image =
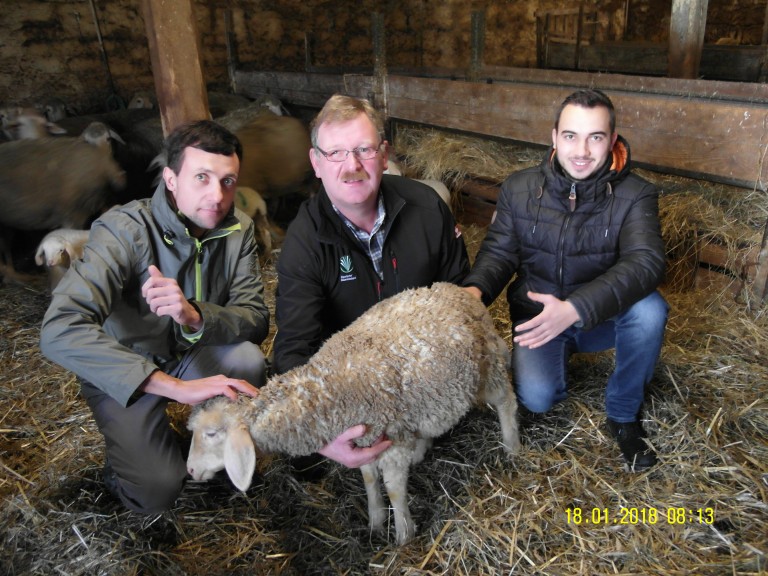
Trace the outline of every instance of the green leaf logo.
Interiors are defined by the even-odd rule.
[[[340,266],[342,274],[348,274],[352,272],[353,268],[351,257],[349,255],[345,255],[340,258]]]

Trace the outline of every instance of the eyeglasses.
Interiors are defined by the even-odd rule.
[[[341,162],[345,161],[350,153],[354,154],[355,157],[360,160],[366,160],[373,159],[378,153],[383,143],[383,142],[374,147],[362,146],[364,147],[358,147],[351,150],[333,150],[328,152],[324,151],[315,145],[315,149],[323,155],[329,162]]]

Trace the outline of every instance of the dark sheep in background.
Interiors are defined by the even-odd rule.
[[[155,173],[151,167],[152,160],[160,153],[164,139],[161,121],[157,110],[142,108],[120,110],[106,113],[65,118],[60,121],[60,125],[71,135],[81,134],[94,122],[100,122],[108,128],[112,142],[112,156],[125,173],[126,186],[114,196],[115,203],[124,204],[132,200],[152,196]]]
[[[84,228],[92,217],[115,203],[111,191],[123,189],[125,182],[125,174],[111,157],[108,151],[75,138],[58,138],[10,142],[0,145],[0,204],[3,208],[0,212],[0,224],[22,230],[50,230],[58,228]]]
[[[47,231],[59,228],[86,228],[92,219],[115,203],[115,191],[121,190],[125,184],[125,174],[113,159],[108,149],[90,144],[78,138],[46,138],[39,140],[22,140],[0,144],[0,221],[4,238],[4,259],[7,267],[13,270],[12,253],[12,238],[14,231]]]

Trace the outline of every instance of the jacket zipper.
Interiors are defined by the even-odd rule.
[[[570,212],[574,212],[576,208],[576,197],[577,199],[576,190],[576,182],[572,182],[568,199],[569,197]]]
[[[563,290],[563,273],[564,251],[564,247],[565,239],[571,218],[572,218],[572,214],[567,214],[562,227],[558,249],[558,272],[557,270],[558,281],[561,291]]]
[[[398,269],[397,258],[392,249],[390,247],[390,256],[393,269],[395,284],[395,293],[400,293],[399,280],[399,273]]]
[[[563,290],[563,272],[564,250],[565,237],[567,232],[572,215],[576,208],[576,200],[577,196],[576,191],[576,183],[572,181],[568,199],[569,199],[570,213],[567,214],[562,228],[558,250],[558,272],[557,270],[558,281],[561,291]]]
[[[202,301],[203,297],[202,292],[202,273],[203,251],[203,244],[199,240],[195,239],[195,244],[197,252],[195,263],[195,299],[198,301]]]

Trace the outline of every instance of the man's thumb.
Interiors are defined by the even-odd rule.
[[[155,278],[163,276],[159,269],[154,265],[150,265],[148,268],[148,272],[150,276]]]

